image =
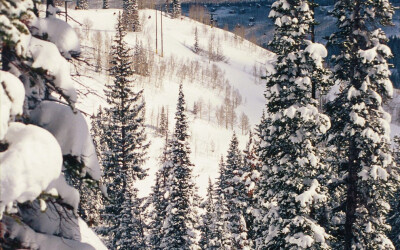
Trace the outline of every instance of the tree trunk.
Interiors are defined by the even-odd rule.
[[[357,206],[357,185],[358,177],[357,164],[358,152],[355,146],[355,142],[350,140],[349,155],[348,169],[347,190],[346,210],[345,233],[345,249],[350,250],[351,248],[354,236],[353,233],[353,225],[355,221],[355,214]]]
[[[50,12],[48,11],[49,9],[50,4],[53,8],[55,7],[54,0],[47,0],[47,5],[46,3],[47,7],[46,12],[46,17],[49,17],[50,16]]]

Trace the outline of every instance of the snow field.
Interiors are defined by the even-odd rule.
[[[143,87],[146,104],[146,118],[148,137],[151,141],[146,168],[149,168],[149,176],[142,181],[137,182],[140,196],[147,196],[150,192],[154,181],[155,173],[160,166],[159,161],[164,145],[165,139],[158,136],[154,128],[157,124],[157,117],[163,105],[168,111],[169,129],[172,131],[178,94],[178,85],[182,83],[187,105],[187,112],[189,120],[190,144],[192,152],[190,157],[195,165],[194,172],[201,196],[205,196],[207,183],[209,176],[213,179],[218,176],[218,163],[221,155],[226,155],[233,131],[217,125],[214,110],[224,102],[224,91],[220,89],[213,89],[209,88],[199,81],[199,77],[180,77],[180,68],[182,64],[188,65],[197,61],[201,67],[212,67],[213,63],[225,74],[219,77],[225,77],[231,86],[232,90],[237,90],[242,97],[242,104],[237,107],[236,112],[237,118],[243,112],[248,115],[252,128],[259,122],[265,101],[263,84],[254,84],[253,65],[264,65],[273,54],[240,38],[235,38],[234,34],[216,28],[212,28],[187,18],[173,19],[163,16],[163,28],[164,54],[161,58],[160,27],[160,13],[153,10],[141,10],[140,14],[143,27],[141,32],[127,34],[126,40],[133,49],[137,40],[142,41],[145,47],[152,53],[156,52],[155,43],[155,12],[158,16],[158,55],[153,56],[155,67],[164,63],[169,67],[174,63],[173,73],[163,78],[137,76],[136,81],[139,89]],[[103,38],[112,38],[114,34],[114,28],[119,10],[109,9],[107,10],[69,10],[69,14],[80,23],[90,24],[90,36],[81,38],[82,52],[84,56],[94,45],[94,41],[89,38],[97,32],[101,32]],[[107,77],[105,70],[100,73],[88,71],[84,73],[79,67],[82,76],[74,78],[80,96],[77,106],[83,112],[90,115],[96,112],[98,106],[106,106],[103,90],[105,82],[112,80]],[[195,54],[192,50],[194,42],[194,29],[198,28],[200,49],[207,50],[209,41],[213,37],[217,47],[218,43],[226,60],[218,62],[210,62],[207,56]],[[194,102],[203,100],[203,110],[210,102],[210,122],[208,113],[204,112],[201,119],[192,113]],[[236,123],[234,129],[238,135],[241,149],[244,149],[249,135],[242,135]],[[70,23],[75,29],[88,27],[82,27],[75,23]],[[104,45],[102,50],[107,51]]]

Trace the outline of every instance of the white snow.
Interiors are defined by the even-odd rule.
[[[67,58],[71,57],[70,51],[72,53],[79,54],[81,51],[80,46],[80,42],[78,36],[74,30],[69,24],[64,21],[54,17],[50,17],[44,18],[38,18],[33,22],[32,27],[32,34],[42,36],[48,34],[48,40],[55,44],[59,50],[61,54]]]
[[[305,52],[309,53],[312,59],[314,59],[315,63],[317,67],[323,67],[322,62],[323,62],[323,58],[327,57],[328,53],[326,48],[324,45],[317,43],[311,43],[306,47]]]
[[[89,228],[85,222],[80,218],[79,217],[78,223],[80,232],[81,242],[86,243],[92,246],[97,250],[107,250],[106,246],[103,243],[93,231],[93,230]]]
[[[23,106],[25,95],[25,90],[23,85],[21,81],[16,77],[8,72],[0,71],[0,124],[0,140],[3,139],[7,131],[10,120],[13,121],[15,116],[23,113]]]
[[[358,52],[360,57],[362,58],[363,62],[363,63],[372,62],[378,55],[376,46],[372,48],[367,50],[361,50]]]
[[[52,181],[47,188],[46,191],[47,192],[54,194],[56,194],[62,198],[63,202],[73,207],[75,214],[76,214],[78,209],[80,198],[79,191],[74,188],[67,183],[63,174],[60,174],[58,178]]]
[[[320,185],[318,181],[314,179],[311,184],[310,188],[306,191],[299,195],[294,199],[298,202],[300,202],[301,207],[305,207],[308,205],[306,204],[310,204],[314,201],[321,202],[321,201],[325,201],[327,197],[325,195],[319,194],[317,190],[318,190]]]
[[[237,107],[236,114],[239,118],[242,111],[248,116],[252,127],[259,122],[265,103],[264,93],[265,86],[262,80],[255,83],[253,69],[255,65],[259,67],[263,76],[267,69],[274,70],[270,62],[277,59],[272,53],[246,41],[242,41],[233,34],[217,28],[212,28],[184,17],[180,19],[173,19],[163,16],[163,24],[164,56],[160,57],[160,39],[158,39],[158,54],[155,54],[155,10],[141,10],[140,14],[143,27],[143,32],[127,32],[126,41],[133,48],[137,39],[145,44],[149,53],[154,54],[155,65],[161,65],[174,63],[171,76],[167,74],[164,78],[152,77],[135,77],[135,91],[145,86],[144,95],[146,102],[146,122],[148,127],[147,131],[151,144],[149,149],[148,160],[145,167],[149,169],[149,176],[142,181],[138,181],[136,185],[139,190],[139,196],[147,196],[151,191],[151,187],[154,183],[155,172],[159,169],[159,159],[166,139],[158,137],[153,129],[156,123],[156,118],[163,105],[168,111],[170,132],[174,124],[174,118],[179,83],[183,83],[184,92],[188,110],[191,153],[191,160],[195,165],[194,172],[201,196],[205,196],[209,176],[215,179],[218,175],[218,163],[221,155],[226,155],[233,131],[217,124],[215,112],[224,102],[224,90],[211,89],[204,84],[201,79],[201,70],[196,72],[194,76],[180,77],[182,65],[189,66],[193,63],[199,63],[200,67],[208,67],[209,71],[215,66],[225,73],[224,77],[231,85],[233,90],[237,90],[242,96],[242,104]],[[115,26],[118,10],[110,9],[106,10],[68,10],[68,14],[82,24],[86,19],[93,23],[92,30],[88,34],[89,39],[82,39],[82,57],[85,53],[92,55],[92,50],[85,51],[87,47],[95,47],[94,42],[90,38],[98,32],[105,38],[111,39],[114,34]],[[107,78],[105,71],[98,73],[89,70],[85,73],[82,68],[80,73],[89,77],[76,77],[79,82],[75,86],[81,92],[90,94],[81,96],[76,106],[85,113],[94,114],[99,106],[107,107],[103,93],[104,85],[113,81]],[[201,48],[206,50],[211,36],[215,37],[215,43],[220,43],[223,53],[227,60],[218,62],[210,62],[207,56],[195,54],[191,48],[194,38],[194,31],[197,26],[199,34],[199,44]],[[193,102],[203,101],[203,114],[201,118],[192,114]],[[241,135],[238,121],[234,127],[239,137],[240,147],[244,148],[249,135]],[[210,122],[205,111],[209,103],[211,107]],[[160,17],[157,22],[160,26]],[[157,76],[157,71],[152,74]]]
[[[10,144],[6,151],[0,153],[0,160],[1,170],[0,177],[0,218],[3,213],[7,205],[16,201],[20,202],[31,201],[35,199],[43,191],[47,188],[49,184],[59,176],[61,172],[62,162],[62,157],[61,150],[55,138],[47,131],[39,127],[32,125],[25,125],[21,123],[11,123],[4,140]]]
[[[71,102],[75,103],[77,99],[77,94],[70,76],[70,65],[60,54],[57,47],[53,43],[45,41],[33,37],[32,36],[30,40],[29,47],[30,53],[33,59],[32,68],[42,68],[48,71],[51,76],[52,74],[55,78],[54,81],[57,87],[59,87],[65,95],[66,95],[70,98]]]
[[[96,180],[100,180],[102,173],[91,136],[90,136],[87,123],[83,115],[77,110],[75,114],[70,106],[50,101],[43,101],[36,109],[31,112],[31,119],[33,123],[44,128],[53,134],[61,147],[63,155],[69,155],[76,156],[80,162],[84,162],[85,168],[83,171],[87,171],[92,178]]]
[[[305,249],[311,246],[314,241],[314,239],[310,236],[303,233],[297,233],[292,236],[287,237],[286,240],[288,242],[292,244],[294,244],[304,249]]]
[[[358,125],[362,127],[364,126],[366,121],[365,120],[364,118],[360,116],[354,111],[354,110],[350,112],[350,118],[353,122],[353,123]]]
[[[103,249],[101,248],[95,248],[94,246],[74,240],[67,239],[56,236],[36,232],[28,226],[21,222],[17,222],[12,218],[6,215],[3,219],[4,224],[6,225],[6,229],[10,234],[10,239],[16,239],[21,242],[22,246],[31,249],[38,250],[36,249],[45,250],[70,250],[75,249],[84,250],[88,250]]]

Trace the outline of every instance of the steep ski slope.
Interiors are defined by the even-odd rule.
[[[225,156],[233,131],[217,125],[215,114],[216,108],[224,102],[224,91],[207,87],[197,80],[201,77],[179,77],[182,64],[193,64],[197,61],[201,68],[212,68],[214,63],[220,70],[225,72],[225,76],[219,73],[218,78],[225,77],[229,84],[241,94],[243,102],[235,109],[238,119],[242,111],[248,115],[252,127],[259,122],[265,102],[263,95],[264,91],[264,84],[255,84],[254,68],[263,69],[267,61],[272,57],[271,53],[246,41],[240,39],[228,32],[207,26],[184,17],[180,19],[171,19],[164,16],[163,23],[164,57],[159,56],[161,48],[160,13],[158,11],[158,54],[154,58],[154,65],[175,63],[174,73],[161,79],[154,76],[155,72],[149,72],[153,77],[136,77],[135,84],[139,88],[145,87],[146,115],[148,127],[148,135],[151,145],[146,165],[149,169],[149,176],[144,180],[137,183],[142,197],[149,193],[154,182],[154,174],[160,166],[159,161],[164,145],[164,139],[157,135],[154,129],[156,122],[156,117],[163,105],[168,108],[169,122],[169,128],[172,132],[179,83],[183,83],[188,110],[191,137],[190,141],[192,151],[191,158],[195,168],[200,194],[205,196],[208,177],[214,178],[218,177],[218,164],[221,154]],[[83,60],[88,61],[94,56],[91,48],[95,46],[95,39],[91,39],[98,32],[102,33],[103,40],[112,38],[117,16],[120,10],[111,9],[107,10],[69,10],[69,15],[83,26],[69,20],[73,27],[82,30]],[[108,79],[104,70],[98,74],[82,63],[75,68],[83,76],[75,77],[77,87],[80,91],[81,95],[78,107],[89,115],[95,113],[99,105],[106,106],[103,91],[104,86]],[[129,32],[126,38],[130,46],[134,46],[139,39],[151,54],[155,54],[156,48],[155,36],[156,30],[155,10],[142,10],[140,14],[143,27],[141,32]],[[199,55],[194,53],[192,49],[194,42],[194,31],[197,26],[198,31],[200,48],[208,51],[211,36],[214,36],[213,47],[219,45],[220,50],[225,57],[225,61],[215,62],[209,61],[206,53]],[[193,104],[199,100],[203,100],[204,106],[211,106],[211,112],[202,115],[202,119],[193,115]],[[241,149],[244,148],[249,135],[242,135],[237,123],[234,129],[239,136]],[[103,47],[103,58],[107,57],[107,49]],[[205,73],[198,70],[199,75]],[[84,34],[88,29],[89,35]]]

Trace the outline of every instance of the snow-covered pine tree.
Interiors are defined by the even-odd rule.
[[[79,9],[85,10],[89,9],[89,5],[88,0],[77,0],[77,7],[76,5],[77,9]]]
[[[109,9],[109,1],[107,0],[103,0],[103,4],[102,8],[105,9]]]
[[[141,27],[140,23],[139,16],[138,0],[133,0],[132,7],[132,31],[135,32],[141,31]]]
[[[123,0],[123,23],[126,31],[130,31],[137,32],[141,30],[141,28],[139,18],[138,4],[137,0]]]
[[[245,200],[246,205],[244,208],[244,219],[245,219],[248,232],[248,239],[250,242],[250,244],[253,248],[255,245],[255,232],[254,217],[253,213],[258,207],[256,198],[255,193],[258,183],[260,177],[261,163],[259,159],[256,151],[259,147],[259,143],[255,139],[251,131],[249,135],[249,140],[244,151],[243,166],[243,170],[242,181],[245,188],[245,192],[243,195],[243,200]]]
[[[152,192],[149,198],[149,202],[148,206],[150,210],[149,215],[150,222],[149,223],[149,232],[148,241],[149,246],[153,249],[163,249],[159,246],[161,245],[161,240],[163,236],[163,223],[165,219],[165,214],[167,206],[167,202],[164,196],[165,196],[164,174],[163,171],[165,169],[160,169],[156,174],[156,178],[154,186],[152,188]]]
[[[199,242],[201,249],[221,249],[222,245],[219,239],[218,234],[218,230],[217,232],[218,227],[217,222],[218,224],[221,220],[217,217],[215,205],[216,198],[215,197],[215,192],[213,184],[209,178],[209,184],[207,190],[207,198],[203,205],[206,213],[202,215],[200,230],[201,228],[201,238]]]
[[[159,131],[160,135],[165,136],[168,131],[168,124],[167,117],[164,106],[162,106],[162,108],[160,118],[160,127]]]
[[[388,0],[354,1],[338,0],[334,7],[333,14],[337,19],[338,31],[330,37],[330,42],[340,47],[340,54],[334,58],[334,81],[344,89],[334,100],[326,106],[333,123],[329,133],[329,144],[337,157],[332,165],[335,175],[332,179],[335,183],[332,196],[339,197],[336,207],[331,208],[333,217],[331,221],[333,235],[337,238],[333,248],[340,247],[346,249],[395,249],[388,237],[390,228],[386,219],[390,208],[389,201],[394,191],[394,181],[396,173],[393,169],[392,158],[390,147],[390,116],[382,107],[383,102],[392,96],[393,86],[389,79],[390,71],[386,59],[392,55],[389,47],[384,44],[387,40],[385,33],[378,26],[392,25],[393,7]]]
[[[121,14],[119,14],[116,29],[116,33],[111,50],[112,56],[110,74],[114,79],[113,83],[106,85],[105,95],[110,108],[105,108],[105,115],[108,119],[105,126],[107,130],[103,131],[104,135],[103,138],[108,148],[103,161],[108,193],[111,201],[106,203],[102,216],[107,222],[109,227],[106,233],[111,236],[112,242],[108,242],[110,247],[118,247],[124,249],[130,249],[138,244],[143,240],[136,238],[136,235],[141,235],[137,231],[135,213],[135,209],[140,209],[133,206],[137,203],[136,196],[136,190],[133,185],[135,180],[142,179],[146,176],[146,170],[143,165],[149,144],[146,141],[146,137],[144,125],[144,119],[145,105],[143,97],[143,90],[136,92],[133,91],[132,70],[132,63],[130,60],[130,50],[124,39],[126,35],[123,24]]]
[[[149,76],[150,72],[149,71],[149,62],[148,57],[146,51],[143,46],[143,43],[140,41],[136,40],[133,59],[134,61],[134,66],[135,74],[141,75],[144,76]]]
[[[197,25],[195,29],[194,40],[195,40],[194,45],[194,51],[197,55],[200,51],[199,44],[198,31]]]
[[[226,163],[224,169],[221,173],[221,190],[224,195],[224,197],[228,210],[225,219],[228,223],[228,229],[232,238],[233,244],[233,248],[238,249],[248,249],[250,245],[247,236],[247,228],[244,216],[245,211],[247,207],[246,200],[247,202],[247,195],[246,188],[242,179],[244,172],[241,152],[239,149],[239,143],[235,132],[233,135],[228,151]]]
[[[168,204],[165,221],[163,229],[164,233],[161,243],[162,249],[199,249],[197,239],[197,230],[199,218],[198,218],[194,199],[196,198],[196,189],[192,174],[193,166],[189,158],[190,150],[188,142],[188,129],[187,118],[185,112],[185,103],[182,85],[180,85],[177,109],[175,118],[176,120],[174,132],[170,144],[170,172],[167,180],[166,195],[168,198]]]
[[[257,194],[259,214],[257,219],[257,249],[316,249],[328,247],[326,241],[327,235],[322,227],[318,223],[317,211],[323,206],[322,201],[326,200],[325,189],[320,182],[327,169],[320,161],[321,149],[318,145],[318,140],[330,126],[329,118],[318,111],[318,101],[313,99],[311,95],[313,82],[321,86],[327,85],[327,74],[322,65],[322,59],[327,53],[326,49],[320,44],[315,44],[304,40],[313,22],[312,13],[306,0],[277,0],[272,5],[269,16],[275,22],[275,34],[270,46],[277,55],[274,64],[274,69],[267,73],[267,89],[265,95],[267,102],[267,112],[266,117],[261,125],[261,140],[259,155],[262,162],[261,178]]]
[[[395,249],[400,249],[400,202],[399,198],[400,192],[400,188],[398,185],[396,188],[394,197],[391,200],[391,208],[392,208],[390,213],[389,222],[391,227],[390,238],[392,240],[393,244],[395,247]],[[400,167],[400,138],[399,136],[395,136],[393,140],[394,144],[393,155],[394,164],[395,164]],[[396,170],[399,171],[398,167]]]
[[[182,12],[181,9],[181,4],[180,0],[172,0],[172,13],[171,11],[172,18],[178,18],[180,17]]]
[[[225,164],[223,156],[221,156],[219,167],[219,176],[217,180],[217,185],[215,193],[216,198],[215,207],[216,220],[215,225],[215,231],[217,236],[217,240],[216,245],[220,245],[224,249],[233,249],[234,244],[232,235],[229,229],[229,221],[227,220],[229,212],[228,205],[226,201],[225,196],[223,190],[226,184],[223,178],[225,171]]]
[[[35,20],[30,9],[34,6],[31,0],[5,0],[0,3],[1,20],[0,31],[1,57],[2,61],[0,75],[0,115],[0,164],[1,168],[0,183],[0,224],[1,230],[0,249],[44,249],[56,246],[66,246],[77,249],[92,248],[105,249],[99,241],[93,242],[94,236],[83,221],[78,215],[79,191],[67,184],[65,177],[73,178],[90,177],[98,182],[101,173],[84,117],[75,107],[77,96],[69,72],[69,65],[59,52],[59,48],[52,42],[39,39],[31,34]],[[73,39],[75,35],[72,28],[61,20],[53,24],[60,33],[69,32],[68,39]],[[62,170],[62,165],[67,166],[72,158],[75,162],[74,166],[68,166],[75,174]],[[62,97],[55,103],[52,95],[53,91]],[[42,18],[40,22],[56,21],[49,18]],[[60,65],[58,69],[53,68],[50,62]],[[48,1],[49,5],[54,7],[53,1]],[[68,138],[61,136],[67,134]]]
[[[156,177],[154,186],[152,188],[152,192],[149,197],[148,202],[146,205],[147,209],[149,209],[149,233],[148,238],[149,246],[153,249],[161,249],[161,241],[163,237],[163,227],[166,216],[166,213],[168,205],[168,195],[166,192],[166,186],[169,174],[171,169],[170,152],[169,148],[168,139],[166,139],[165,143],[165,147],[162,155],[160,159],[161,167],[156,173]]]

